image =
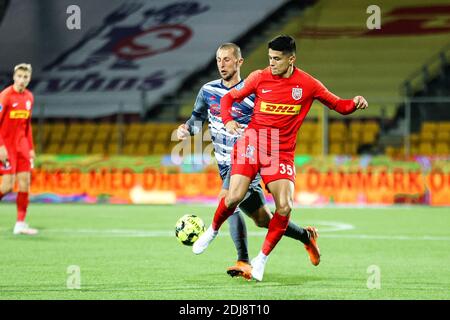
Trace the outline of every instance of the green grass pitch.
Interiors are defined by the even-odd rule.
[[[270,256],[262,283],[245,281],[241,278],[230,278],[225,272],[226,268],[234,263],[236,258],[234,247],[228,233],[228,224],[224,225],[219,236],[203,255],[195,256],[189,247],[181,245],[174,236],[174,223],[184,214],[197,214],[209,225],[215,208],[211,207],[186,205],[168,206],[96,205],[60,205],[30,204],[28,223],[41,231],[36,237],[12,236],[12,230],[16,212],[14,204],[0,204],[0,299],[219,299],[246,300],[265,299],[450,299],[450,213],[448,208],[408,207],[374,208],[295,208],[290,219],[302,225],[316,225],[319,229],[322,260],[318,267],[312,266],[302,245],[293,239],[283,238]],[[257,254],[262,244],[266,230],[255,227],[251,220],[246,218],[249,235],[249,249],[252,257]],[[80,289],[70,289],[74,279],[69,266],[79,266]],[[381,287],[369,289],[377,284],[377,278]]]

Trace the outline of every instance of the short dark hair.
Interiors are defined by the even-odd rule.
[[[285,35],[280,35],[272,39],[268,44],[268,48],[274,50],[283,52],[283,54],[291,54],[295,55],[296,51],[296,45],[295,40],[291,36]]]

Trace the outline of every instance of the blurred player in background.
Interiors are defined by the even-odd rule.
[[[177,132],[178,139],[184,140],[189,136],[202,132],[202,125],[208,119],[210,132],[214,147],[215,157],[218,163],[220,175],[223,181],[222,189],[219,195],[220,200],[227,195],[229,186],[231,169],[231,152],[239,134],[227,132],[220,116],[220,99],[233,88],[242,87],[243,82],[240,76],[240,68],[243,62],[240,48],[231,42],[220,45],[216,53],[217,66],[221,79],[214,80],[203,85],[198,94],[191,117],[186,123],[179,126]],[[241,276],[242,270],[251,271],[249,260],[247,241],[247,234],[245,222],[240,213],[240,209],[255,221],[256,226],[268,228],[272,215],[266,203],[263,191],[260,185],[261,176],[257,175],[248,186],[244,199],[228,219],[230,226],[230,233],[238,254],[238,260],[235,266],[228,268],[227,272],[232,276]],[[249,122],[254,109],[254,96],[250,96],[239,103],[233,105],[232,113],[235,120],[245,128]],[[290,222],[286,230],[286,235],[303,243],[309,243],[310,232],[315,231],[304,229]]]
[[[344,115],[367,107],[367,101],[360,95],[348,100],[341,99],[327,90],[322,83],[295,66],[296,54],[295,40],[289,36],[279,36],[268,43],[269,68],[252,72],[241,87],[233,89],[221,99],[221,116],[228,132],[237,134],[243,127],[233,118],[232,109],[233,103],[241,101],[251,94],[256,94],[254,112],[250,123],[241,137],[234,146],[232,169],[229,190],[227,194],[220,202],[211,225],[193,245],[194,252],[202,253],[216,236],[220,227],[244,198],[251,181],[259,173],[275,200],[276,211],[269,223],[268,232],[259,255],[251,261],[251,274],[243,269],[244,277],[262,281],[265,265],[269,255],[284,234],[288,225],[293,203],[295,180],[294,154],[296,145],[296,137],[302,123],[315,99],[319,100],[328,107]],[[317,249],[316,236],[313,232],[309,249]]]
[[[12,191],[14,187],[16,176],[18,184],[17,205],[17,220],[13,232],[15,234],[33,235],[37,234],[37,230],[29,227],[25,222],[29,200],[29,192],[31,176],[35,154],[33,142],[31,122],[32,109],[34,101],[34,97],[30,91],[26,89],[31,79],[32,72],[32,68],[30,64],[22,63],[14,67],[13,84],[5,89],[0,94],[0,173],[2,176],[2,182],[0,188],[0,200],[8,193]]]

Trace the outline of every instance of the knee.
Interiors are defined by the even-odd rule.
[[[282,204],[278,207],[276,212],[281,215],[284,216],[286,216],[290,214],[292,210],[292,206],[293,206],[291,202],[287,202],[287,203]]]
[[[237,206],[243,199],[243,196],[239,195],[241,194],[229,192],[227,196],[225,198],[225,204],[228,208]]]
[[[0,189],[1,193],[5,194],[4,195],[13,191],[13,183],[6,180],[2,182]]]
[[[28,192],[29,188],[29,182],[27,181],[19,181],[18,183],[18,187],[19,191],[24,192]]]
[[[11,192],[12,192],[12,185],[3,185],[2,188],[1,193],[2,191],[3,195],[5,195]]]

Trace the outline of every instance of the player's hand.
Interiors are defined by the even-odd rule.
[[[8,158],[8,155],[7,150],[5,146],[0,146],[0,162],[5,163]]]
[[[188,137],[190,136],[189,128],[187,124],[182,124],[178,127],[177,132],[177,136],[178,140],[184,140]]]
[[[226,131],[232,134],[238,135],[241,133],[242,125],[239,123],[233,120],[231,121],[230,121],[225,125]]]
[[[36,157],[35,151],[34,150],[30,150],[29,153],[30,159],[30,163],[31,169],[34,169],[34,161]]]
[[[361,96],[357,96],[353,98],[353,100],[355,104],[356,109],[366,109],[368,107],[368,103],[365,99],[365,98]]]

